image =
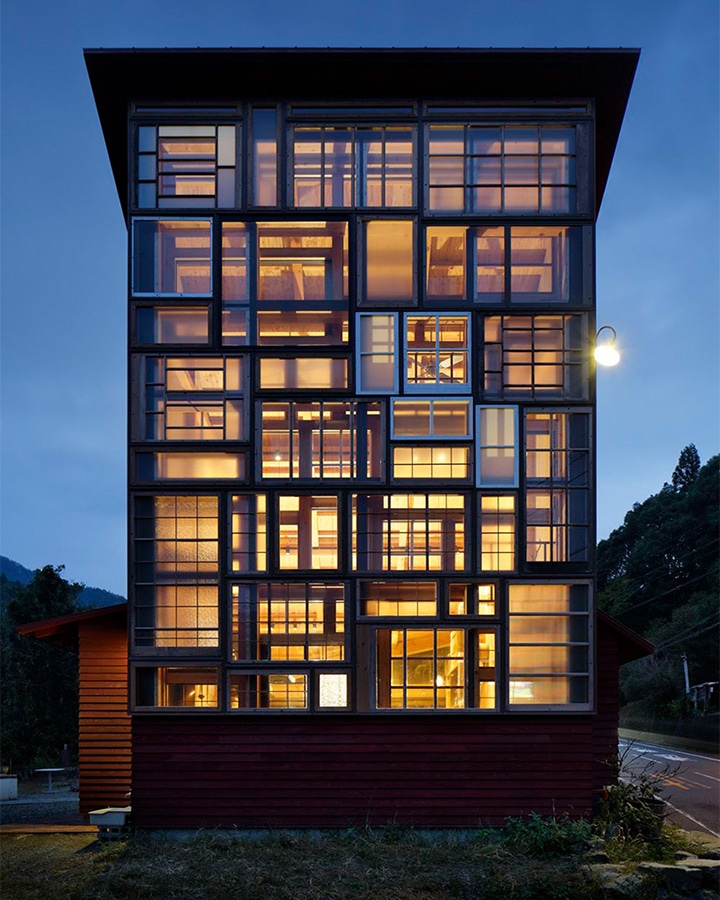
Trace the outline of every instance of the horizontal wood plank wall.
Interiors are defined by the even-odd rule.
[[[597,654],[597,677],[598,681],[597,702],[597,714],[594,719],[594,742],[595,752],[593,782],[597,791],[601,786],[617,782],[617,773],[613,766],[618,754],[619,679],[620,656],[619,652],[618,637],[604,621],[598,621]]]
[[[417,826],[452,827],[502,824],[507,815],[564,813],[583,815],[592,808],[593,718],[504,718],[365,716],[268,719],[204,716],[134,718],[133,821],[140,828],[211,826],[248,828],[281,827],[341,828],[397,822]]]
[[[131,776],[131,722],[127,710],[127,648],[126,617],[124,612],[117,616],[96,621],[90,620],[79,625],[79,664],[80,686],[79,716],[79,806],[81,815],[85,815],[91,810],[111,805],[122,806],[129,804],[124,795],[130,790]]]

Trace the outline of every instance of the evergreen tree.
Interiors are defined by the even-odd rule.
[[[77,753],[78,691],[77,658],[72,654],[34,639],[18,635],[16,629],[21,624],[78,612],[77,599],[83,588],[82,584],[70,583],[61,577],[62,567],[46,566],[36,571],[33,581],[26,585],[2,579],[2,598],[0,679],[2,683],[0,749],[1,762],[22,774],[42,765],[58,765],[62,748],[66,743],[72,754]]]
[[[701,466],[699,455],[697,450],[694,444],[690,444],[682,450],[679,458],[678,463],[672,475],[672,486],[677,491],[684,489],[695,482],[699,473]]]

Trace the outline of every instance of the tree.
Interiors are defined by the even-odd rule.
[[[694,444],[689,444],[682,450],[676,467],[672,475],[672,485],[675,491],[680,491],[695,482],[699,473],[701,466],[699,455],[697,450]]]
[[[674,714],[684,703],[684,682],[681,661],[684,652],[688,657],[691,685],[719,680],[718,606],[717,601],[720,531],[720,456],[714,456],[702,467],[695,447],[691,443],[682,451],[670,485],[628,511],[622,525],[597,546],[598,606],[651,641],[657,647],[653,658],[630,664],[621,670],[621,687],[625,700],[642,707],[644,713],[665,716]]]
[[[21,624],[78,612],[77,598],[83,588],[82,584],[70,583],[61,577],[62,567],[48,566],[36,571],[33,581],[24,586],[17,582],[3,581],[2,595],[0,679],[2,683],[0,749],[2,764],[12,767],[21,774],[41,765],[57,765],[64,743],[74,755],[77,747],[78,702],[77,658],[72,654],[36,640],[18,635],[16,629]]]

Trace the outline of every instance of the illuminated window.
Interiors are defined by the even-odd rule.
[[[427,210],[434,213],[529,214],[566,214],[578,211],[578,185],[576,171],[576,126],[549,125],[428,125],[428,171]]]
[[[209,311],[207,306],[201,307],[136,307],[134,343],[138,345],[208,345],[210,340]]]
[[[362,393],[396,393],[398,389],[397,358],[397,314],[380,314],[362,313],[357,315],[357,339],[356,368],[357,390]]]
[[[398,480],[460,480],[467,481],[469,477],[469,448],[465,446],[440,446],[424,445],[422,446],[398,446],[393,448],[393,479]]]
[[[468,295],[466,272],[467,227],[449,226],[428,226],[426,230],[426,295],[428,299],[446,299],[465,300]]]
[[[380,403],[332,402],[319,402],[265,403],[261,405],[262,444],[261,473],[264,479],[300,480],[309,479],[380,479],[382,472],[382,419]]]
[[[512,571],[515,567],[515,497],[511,495],[482,495],[480,499],[481,567],[482,571]]]
[[[233,660],[282,662],[305,661],[342,661],[345,657],[345,609],[344,588],[342,584],[295,583],[271,583],[265,584],[233,586]]]
[[[230,709],[253,710],[268,709],[272,710],[293,709],[308,709],[308,675],[300,672],[291,674],[287,673],[263,674],[251,673],[235,674],[230,676]]]
[[[250,341],[249,326],[249,300],[250,294],[248,225],[241,222],[222,222],[221,249],[222,339],[224,345],[233,346],[247,345]]]
[[[231,567],[234,572],[264,572],[267,568],[267,539],[266,496],[262,494],[245,494],[231,497]]]
[[[460,494],[355,494],[352,503],[353,516],[352,535],[353,569],[363,572],[386,571],[460,571],[466,568],[465,547],[465,497]]]
[[[188,297],[212,295],[211,238],[211,224],[210,220],[180,219],[169,219],[165,220],[137,218],[132,221],[132,288],[134,296],[155,296]]]
[[[277,114],[275,108],[255,108],[252,113],[252,204],[259,207],[275,207],[277,203]]]
[[[578,315],[556,316],[536,315],[532,316],[488,316],[485,320],[485,377],[484,394],[486,399],[510,399],[515,397],[585,399],[588,392],[588,361],[587,324],[584,317]]]
[[[475,639],[475,706],[480,709],[494,710],[497,706],[496,671],[496,634],[494,630],[479,630],[472,633]]]
[[[135,498],[135,533],[134,550],[135,590],[135,645],[139,647],[218,647],[218,583],[219,575],[218,498],[211,496],[144,496]]]
[[[391,306],[416,304],[415,279],[414,222],[409,220],[376,220],[363,222],[363,245],[364,249],[362,271],[363,276],[360,302]]]
[[[293,202],[296,207],[405,207],[413,205],[414,181],[413,129],[406,127],[303,127],[293,128]]]
[[[348,298],[348,222],[317,222],[257,223],[258,285],[258,302],[263,308],[282,303],[292,304],[293,308],[317,306],[332,301],[341,304]]]
[[[470,411],[470,401],[466,399],[420,400],[399,400],[393,400],[392,411],[392,438],[397,439],[416,439],[431,438],[466,439],[472,436],[472,423]]]
[[[209,667],[138,667],[135,671],[135,707],[179,708],[188,709],[214,709],[218,707],[218,669]]]
[[[348,385],[348,362],[347,358],[291,357],[273,358],[265,357],[260,359],[260,389],[301,390],[326,389],[346,389]]]
[[[436,616],[438,607],[437,602],[437,583],[433,581],[429,582],[381,581],[363,581],[358,583],[358,613],[362,616],[380,617],[421,616]]]
[[[478,422],[477,427],[478,434],[477,449],[477,485],[485,487],[507,487],[518,486],[517,419],[517,407],[480,407],[477,411]]]
[[[339,536],[338,531],[338,499],[334,496],[321,496],[302,495],[298,496],[280,496],[279,501],[279,525],[278,529],[279,555],[278,565],[281,570],[311,570],[334,569],[338,567]]]
[[[177,452],[162,451],[154,453],[136,453],[136,480],[141,481],[208,480],[241,480],[245,478],[245,454],[183,451]]]
[[[509,586],[509,706],[554,706],[587,705],[589,701],[589,601],[587,584],[515,584]]]
[[[405,318],[405,389],[409,392],[435,392],[444,391],[459,393],[470,390],[470,324],[468,315],[455,315],[441,314],[425,315],[407,314]]]
[[[349,673],[321,672],[318,676],[316,706],[320,709],[347,709],[349,705]]]
[[[136,176],[137,180],[137,206],[141,208],[200,207],[232,207],[236,206],[235,187],[236,155],[236,125],[185,124],[181,125],[140,125],[137,130]]]
[[[143,398],[140,406],[144,414],[142,439],[172,441],[216,441],[245,439],[244,406],[242,396],[244,385],[244,358],[147,356],[138,359],[141,380],[144,384]]]
[[[527,412],[525,420],[526,450],[526,557],[528,562],[588,562],[590,543],[590,417],[586,412]]]
[[[478,584],[453,582],[448,585],[448,614],[453,615],[459,615],[496,616],[495,584]]]
[[[397,629],[377,629],[376,634],[376,704],[378,709],[461,709],[465,707],[465,631],[452,629],[428,629],[401,628]]]

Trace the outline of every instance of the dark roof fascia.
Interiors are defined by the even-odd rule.
[[[90,621],[94,621],[127,615],[127,602],[113,605],[24,624],[17,627],[16,631],[20,636],[30,637],[41,640],[66,650],[77,653],[78,631],[80,624]]]
[[[439,101],[522,100],[594,100],[596,112],[596,197],[599,210],[640,54],[636,48],[516,48],[198,48],[85,49],[84,57],[121,203],[126,212],[127,146],[127,119],[130,102],[157,103],[234,101],[270,102],[295,98],[317,102],[339,100],[377,100],[408,97]]]
[[[653,654],[655,649],[654,645],[631,629],[621,623],[613,617],[602,611],[598,610],[597,615],[598,621],[604,624],[618,636],[620,664],[624,664]]]

